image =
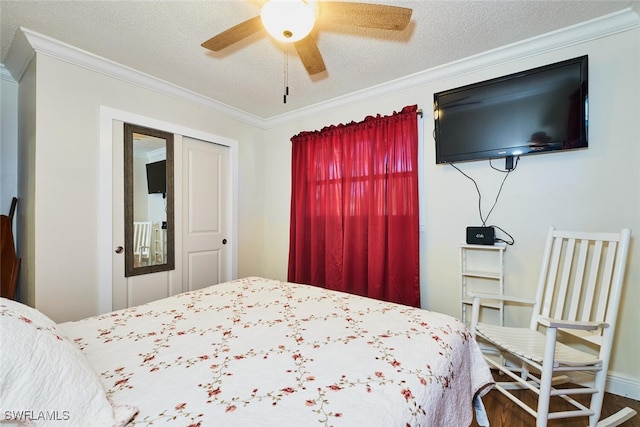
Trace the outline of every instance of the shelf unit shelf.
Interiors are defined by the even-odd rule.
[[[465,277],[476,277],[480,278],[497,279],[497,280],[501,279],[501,273],[488,272],[478,271],[470,271],[464,272],[464,270],[461,274]]]
[[[466,325],[470,324],[471,319],[472,293],[477,292],[499,295],[504,295],[504,256],[507,245],[481,245],[463,244],[459,246],[460,252],[460,285],[461,319]],[[488,301],[481,304],[481,317],[485,314],[483,309],[493,310],[498,317],[497,321],[500,325],[504,325],[504,303],[500,301]]]
[[[489,302],[486,302],[482,303],[483,308],[484,307],[499,309],[503,308],[503,303],[498,302],[494,303]],[[471,297],[467,297],[462,300],[462,304],[466,306],[467,305],[472,305],[473,302]]]

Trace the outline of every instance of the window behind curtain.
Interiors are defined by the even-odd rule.
[[[311,284],[374,298],[416,306],[420,305],[419,289],[418,156],[417,106],[410,106],[389,116],[368,117],[362,122],[331,126],[315,132],[304,132],[292,138],[292,185],[290,247],[288,273],[288,281]]]

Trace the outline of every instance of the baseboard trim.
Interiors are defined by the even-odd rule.
[[[610,393],[640,401],[640,379],[633,378],[614,372],[609,372],[607,379],[606,391]]]

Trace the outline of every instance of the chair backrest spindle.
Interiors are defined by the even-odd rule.
[[[529,328],[532,329],[536,329],[538,325],[538,319],[544,311],[542,303],[544,297],[547,278],[549,272],[551,255],[553,244],[553,233],[554,227],[550,225],[544,248],[543,259],[539,276],[535,300],[535,304],[533,307],[533,311]]]
[[[575,239],[568,239],[565,245],[562,239],[556,239],[560,253],[564,252],[564,260],[562,272],[560,279],[560,286],[558,292],[557,299],[555,302],[555,312],[553,316],[555,318],[563,318],[563,314],[567,295],[568,295],[569,283],[572,271],[572,265],[573,255],[575,248]]]
[[[598,306],[595,315],[595,319],[604,321],[606,318],[606,309],[609,296],[609,290],[611,287],[611,282],[613,278],[613,274],[617,244],[616,242],[610,242],[607,248],[607,254],[604,269],[603,278],[603,282],[600,289],[600,294],[598,298]]]
[[[568,319],[573,320],[578,320],[578,316],[581,302],[581,296],[583,291],[584,279],[584,275],[586,270],[588,255],[589,243],[582,239],[579,246],[579,251],[575,273],[576,275],[574,285],[574,291],[568,315]]]

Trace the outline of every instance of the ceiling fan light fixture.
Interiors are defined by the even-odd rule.
[[[263,24],[268,33],[277,40],[284,42],[293,42],[301,40],[311,32],[315,23],[315,16],[313,8],[303,0],[269,0],[262,8],[260,16]]]

